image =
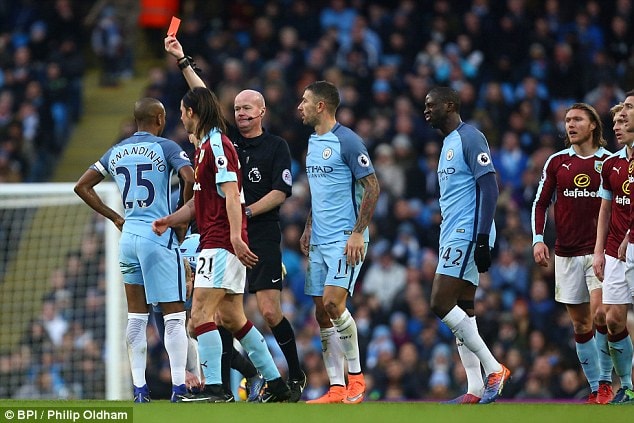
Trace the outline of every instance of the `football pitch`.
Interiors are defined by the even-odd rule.
[[[76,421],[155,423],[163,422],[178,423],[252,422],[257,423],[398,423],[402,422],[441,423],[528,423],[607,422],[611,423],[630,422],[634,419],[634,406],[602,406],[566,403],[530,403],[500,402],[489,405],[446,405],[429,402],[370,402],[357,405],[333,404],[329,405],[285,404],[254,404],[244,403],[214,404],[172,404],[166,401],[157,401],[147,404],[134,404],[122,401],[52,401],[44,400],[32,401],[0,400],[0,422],[40,422],[44,421],[62,423]],[[113,419],[114,410],[124,410],[127,419]],[[105,409],[105,415],[96,413]]]

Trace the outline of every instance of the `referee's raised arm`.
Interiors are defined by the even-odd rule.
[[[191,57],[185,55],[182,46],[176,37],[168,35],[164,40],[165,50],[171,55],[175,57],[179,68],[181,69],[190,89],[197,87],[206,87],[206,86],[202,79],[195,71],[193,67],[193,61]]]

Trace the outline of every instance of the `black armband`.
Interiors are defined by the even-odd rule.
[[[179,69],[183,70],[190,66],[192,67],[196,74],[200,75],[202,71],[201,71],[200,67],[199,69],[191,56],[184,56],[181,58],[177,59],[177,64],[179,68]]]
[[[176,60],[177,61],[178,67],[182,70],[186,68],[191,65],[192,65],[192,69],[194,67],[193,64],[193,60],[191,56],[184,56]]]

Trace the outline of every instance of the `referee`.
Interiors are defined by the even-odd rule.
[[[250,248],[259,258],[258,264],[247,270],[248,293],[255,293],[259,310],[272,332],[286,359],[289,370],[289,386],[291,390],[290,402],[298,402],[306,383],[306,377],[300,367],[293,327],[282,313],[281,306],[282,275],[281,234],[279,218],[279,209],[284,200],[291,195],[292,179],[290,170],[291,158],[287,142],[282,138],[265,131],[261,123],[266,111],[265,100],[260,92],[252,90],[244,90],[237,95],[234,101],[235,127],[230,127],[228,135],[236,147],[241,165],[243,187],[248,221],[247,228]]]

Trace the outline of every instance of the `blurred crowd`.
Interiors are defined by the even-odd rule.
[[[442,137],[422,119],[425,95],[435,85],[453,86],[461,95],[461,117],[481,129],[488,138],[501,189],[496,218],[498,237],[492,269],[481,276],[476,305],[479,329],[496,356],[514,375],[504,390],[505,399],[581,398],[589,392],[578,365],[571,324],[564,308],[554,302],[553,265],[543,269],[533,264],[529,214],[543,165],[548,156],[563,147],[563,110],[573,102],[584,101],[594,106],[602,117],[610,151],[616,151],[609,110],[634,84],[634,51],[631,44],[634,7],[632,0],[474,0],[458,2],[446,0],[323,0],[236,0],[231,2],[181,1],[183,23],[177,35],[187,54],[193,57],[205,81],[218,95],[228,118],[233,120],[233,98],[246,87],[261,91],[266,100],[265,128],[287,140],[293,157],[294,192],[282,208],[283,252],[288,288],[283,291],[283,311],[294,325],[301,358],[310,380],[304,398],[316,398],[326,390],[328,381],[322,362],[318,328],[312,313],[312,301],[303,294],[305,260],[298,247],[309,203],[308,188],[303,166],[310,129],[297,118],[296,107],[306,84],[324,78],[339,86],[342,101],[337,120],[355,130],[366,142],[383,190],[372,224],[369,253],[349,306],[356,320],[370,400],[442,400],[465,392],[466,380],[450,331],[430,312],[428,300],[436,264],[440,216],[436,170]],[[13,123],[27,101],[25,88],[39,78],[26,77],[20,86],[6,76],[24,68],[16,64],[22,48],[34,63],[35,49],[8,36],[0,49],[9,64],[0,66],[3,77],[0,81],[0,170],[6,145],[6,113]],[[164,65],[151,68],[143,95],[159,98],[168,110],[166,135],[193,151],[179,120],[179,102],[187,86],[174,60],[166,57]],[[23,163],[28,143],[23,140],[21,149],[6,155],[25,169],[24,180],[33,180],[33,164]],[[166,365],[159,343],[149,358],[155,369],[157,391]],[[246,295],[246,312],[264,334],[267,330],[252,296]],[[268,342],[282,369],[286,365],[271,335]],[[32,26],[17,27],[18,20],[11,20],[13,31],[29,34]],[[554,244],[554,231],[547,226],[546,244]],[[4,96],[12,98],[8,113],[3,112]],[[118,135],[123,138],[135,130],[130,124]],[[13,125],[24,132],[28,118]],[[66,333],[72,330],[73,320],[66,317]],[[24,87],[22,97],[14,93],[15,86]],[[42,57],[45,68],[56,60]]]
[[[82,101],[83,78],[86,70],[86,62],[83,52],[85,45],[85,28],[79,14],[80,10],[72,0],[50,0],[44,1],[22,0],[0,4],[0,182],[45,182],[50,178],[60,157],[64,151],[72,130],[83,114]]]

